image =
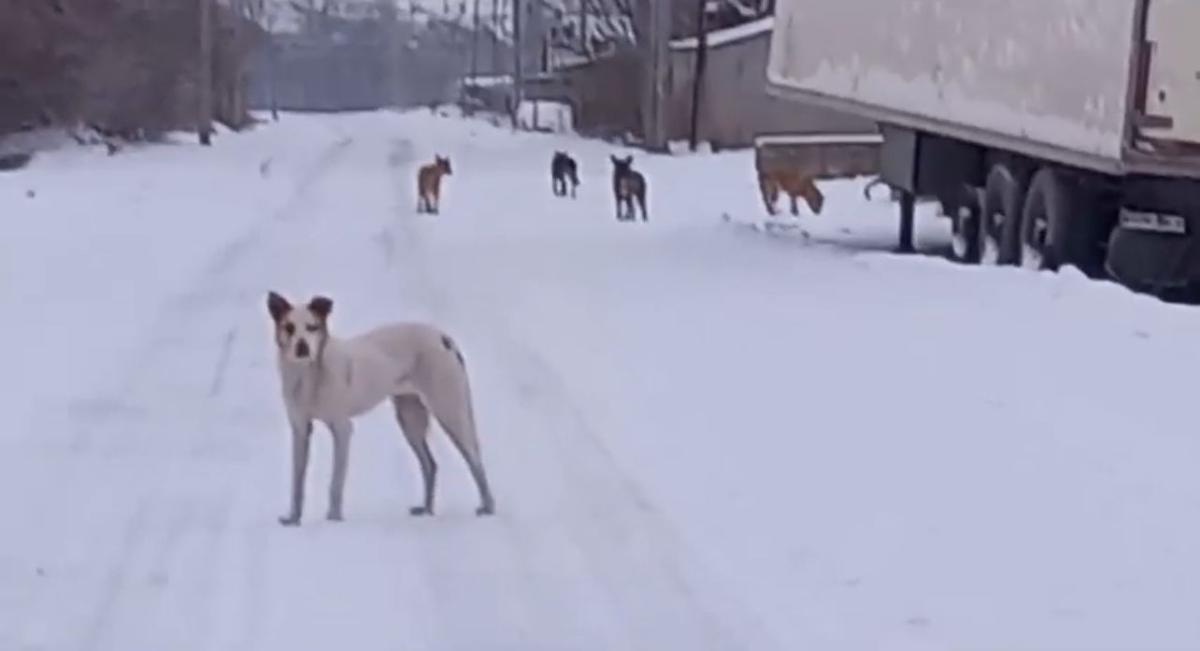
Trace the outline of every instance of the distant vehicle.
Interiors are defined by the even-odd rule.
[[[771,93],[875,119],[881,129],[880,172],[885,181],[902,192],[902,238],[911,238],[912,196],[935,196],[953,223],[954,255],[963,262],[1019,265],[1042,270],[1068,263],[1093,272],[1104,271],[1130,286],[1153,291],[1200,285],[1200,78],[1200,3],[1193,0],[910,0],[778,0],[767,73]]]

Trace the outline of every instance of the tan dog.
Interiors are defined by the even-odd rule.
[[[799,215],[797,200],[798,196],[803,197],[813,213],[819,215],[823,207],[824,197],[816,185],[812,176],[798,171],[779,169],[773,170],[759,171],[759,184],[765,206],[770,215],[776,215],[776,203],[781,190],[789,196],[791,215]]]
[[[305,479],[314,420],[325,423],[334,437],[334,457],[327,518],[338,522],[343,519],[343,492],[347,471],[353,420],[390,398],[401,429],[416,456],[423,476],[424,502],[409,511],[414,515],[432,515],[434,508],[434,492],[437,467],[427,442],[431,414],[438,421],[467,463],[480,495],[479,516],[494,513],[494,502],[483,467],[463,356],[450,337],[432,326],[416,323],[390,324],[346,340],[329,335],[329,317],[333,304],[329,298],[315,297],[306,306],[294,307],[278,293],[270,292],[266,306],[274,322],[278,364],[284,401],[292,432],[291,509],[280,521],[285,526],[299,525],[303,511]]]
[[[418,171],[418,198],[417,213],[423,213],[438,214],[440,209],[440,189],[442,177],[452,175],[451,163],[448,157],[435,156],[435,162],[421,167]]]

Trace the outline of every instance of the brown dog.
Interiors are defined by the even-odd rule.
[[[418,171],[418,198],[417,213],[423,213],[438,214],[440,207],[440,188],[442,177],[452,175],[451,163],[448,157],[435,156],[435,162],[421,167]]]
[[[797,171],[782,169],[759,171],[759,184],[765,206],[770,215],[776,215],[776,203],[781,190],[790,197],[790,207],[792,215],[799,215],[797,197],[803,197],[813,213],[819,215],[823,207],[824,197],[816,185],[812,176]]]

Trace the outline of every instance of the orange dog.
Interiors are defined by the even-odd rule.
[[[440,205],[440,188],[442,177],[452,175],[450,159],[435,155],[435,162],[421,167],[418,171],[418,197],[417,213],[423,213],[438,214]]]
[[[798,215],[797,196],[803,197],[814,214],[820,214],[823,207],[824,197],[815,184],[812,176],[798,171],[785,170],[760,171],[759,182],[763,200],[769,214],[776,214],[775,206],[781,190],[790,197],[791,215]]]

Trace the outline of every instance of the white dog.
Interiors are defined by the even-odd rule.
[[[400,323],[381,327],[351,339],[338,339],[329,334],[328,321],[333,301],[318,295],[307,306],[294,307],[278,293],[270,292],[267,303],[274,324],[283,396],[292,431],[293,457],[290,512],[279,520],[285,526],[299,525],[303,509],[305,477],[314,420],[327,424],[334,438],[334,459],[327,518],[338,522],[343,518],[342,505],[353,419],[391,398],[399,424],[419,463],[424,483],[424,503],[411,509],[413,516],[433,514],[436,465],[426,439],[432,413],[465,459],[481,496],[477,515],[492,515],[495,506],[482,464],[463,356],[451,339],[437,328],[417,323]]]

